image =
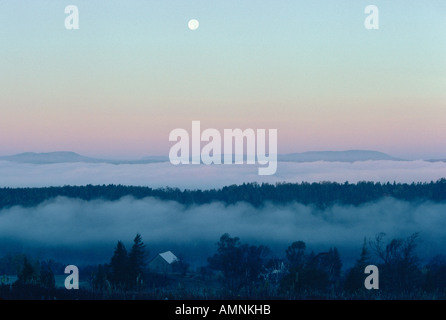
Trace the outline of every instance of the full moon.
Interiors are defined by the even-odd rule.
[[[188,22],[188,26],[190,30],[194,30],[198,29],[199,25],[199,24],[198,20],[194,19],[192,19]]]

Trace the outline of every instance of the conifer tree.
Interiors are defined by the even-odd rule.
[[[134,242],[129,255],[129,274],[132,287],[136,285],[137,286],[142,284],[144,275],[144,271],[146,264],[146,253],[145,244],[143,243],[141,235],[137,234],[132,242]]]
[[[119,240],[115,249],[113,257],[111,258],[110,267],[110,281],[113,286],[117,289],[127,289],[129,285],[129,260],[128,255],[124,244]]]

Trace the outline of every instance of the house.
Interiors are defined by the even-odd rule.
[[[151,271],[159,273],[172,273],[173,271],[173,263],[175,262],[179,262],[179,259],[170,251],[166,251],[168,252],[161,253],[159,254],[153,259],[149,262],[148,266]]]

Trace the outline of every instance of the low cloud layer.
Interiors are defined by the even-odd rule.
[[[305,163],[279,162],[276,176],[258,176],[257,171],[257,165],[190,165],[174,166],[168,162],[147,164],[123,164],[117,165],[101,163],[66,163],[41,165],[16,163],[4,161],[0,161],[0,187],[30,187],[97,184],[116,184],[157,187],[174,187],[196,189],[221,188],[226,185],[239,184],[246,182],[266,182],[270,183],[283,182],[309,182],[332,181],[343,182],[348,181],[352,183],[359,181],[402,182],[430,182],[446,176],[446,162],[408,161],[367,161],[351,163],[339,162],[313,162]]]
[[[388,234],[388,240],[394,237],[406,237],[415,232],[420,232],[420,256],[429,257],[440,253],[445,254],[446,234],[443,229],[446,224],[446,204],[422,203],[413,203],[389,199],[356,207],[352,206],[334,206],[322,211],[312,207],[296,203],[284,206],[268,204],[260,210],[244,203],[228,206],[218,203],[187,207],[174,202],[168,202],[150,198],[139,200],[127,196],[118,201],[87,201],[59,197],[32,208],[14,207],[0,211],[0,239],[2,254],[10,250],[8,243],[27,250],[33,250],[44,256],[51,252],[65,252],[64,260],[69,259],[71,254],[93,262],[101,261],[105,257],[110,257],[117,240],[122,240],[129,245],[136,233],[141,233],[146,244],[153,254],[160,250],[173,250],[182,255],[191,262],[197,261],[202,262],[214,252],[216,243],[221,235],[227,232],[234,236],[239,236],[244,243],[269,245],[277,256],[283,256],[286,247],[294,241],[303,239],[314,251],[323,251],[332,246],[338,246],[344,259],[351,262],[356,259],[364,238],[372,238],[380,231]]]

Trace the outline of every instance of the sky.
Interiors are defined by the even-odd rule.
[[[115,158],[136,158],[151,155],[167,155],[173,143],[167,139],[174,128],[186,128],[190,133],[192,120],[200,120],[203,128],[258,128],[278,130],[278,153],[286,153],[325,150],[365,149],[382,151],[405,159],[446,158],[446,2],[441,0],[409,1],[316,0],[312,1],[280,0],[171,1],[55,0],[48,1],[1,0],[0,5],[0,156],[30,151],[41,152],[68,150],[91,156]],[[364,27],[365,7],[374,3],[379,9],[379,30],[368,30]],[[65,30],[65,7],[72,4],[79,8],[79,30]],[[187,28],[189,19],[197,19],[201,25],[194,31]]]

